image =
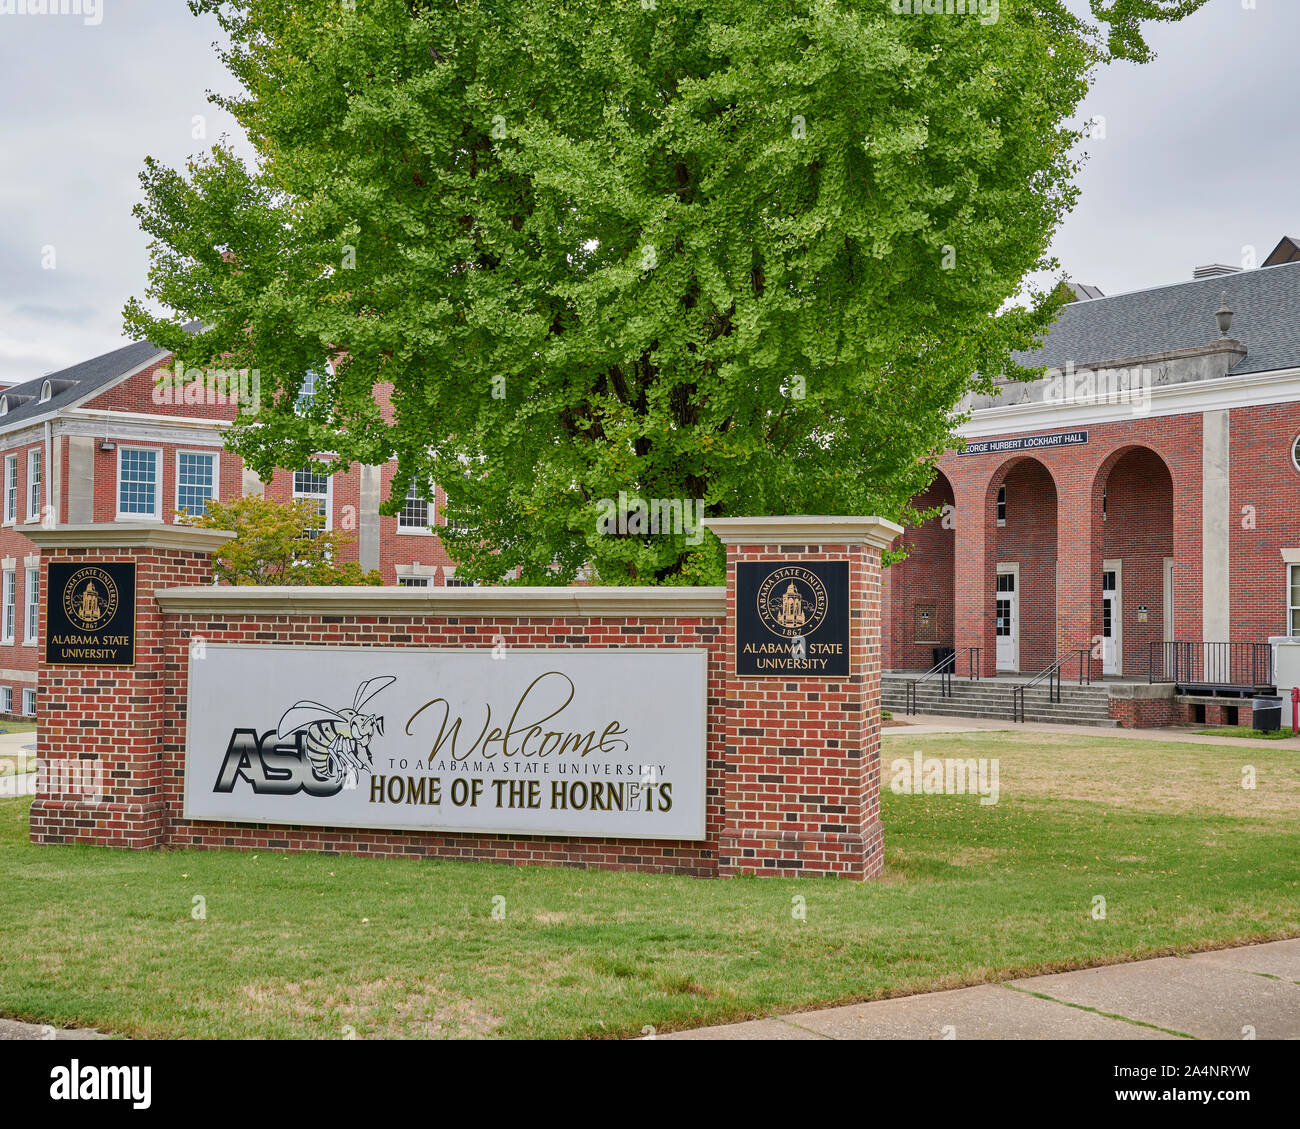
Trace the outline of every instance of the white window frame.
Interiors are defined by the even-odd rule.
[[[178,449],[176,453],[175,472],[175,511],[178,512],[183,508],[181,502],[181,461],[184,456],[194,456],[206,458],[210,461],[212,468],[210,501],[218,500],[219,496],[220,474],[220,462],[218,453],[211,450]],[[192,513],[191,517],[201,516]]]
[[[397,586],[409,588],[427,588],[431,586],[431,578],[427,576],[403,575],[397,575]]]
[[[995,504],[996,525],[999,527],[1006,527],[1007,501],[1007,488],[1005,482],[998,488],[998,495]]]
[[[18,462],[19,457],[17,453],[6,455],[4,484],[5,498],[4,524],[11,525],[16,525],[18,519],[19,505]]]
[[[331,531],[333,527],[333,491],[334,477],[331,473],[323,475],[326,485],[324,498],[325,506],[325,532]],[[299,491],[297,487],[297,473],[304,472],[316,473],[310,464],[291,471],[291,493],[294,501],[303,500],[321,501],[321,495],[314,493],[304,493]]]
[[[13,688],[10,684],[0,687],[0,712],[7,714],[13,714]]]
[[[15,640],[16,618],[16,569],[4,569],[0,576],[0,626],[0,643],[11,645]]]
[[[25,567],[24,605],[25,610],[24,625],[24,645],[36,645],[39,638],[39,582],[40,570],[36,567]]]
[[[1293,629],[1296,613],[1300,611],[1300,604],[1292,603],[1293,580],[1296,575],[1296,570],[1300,568],[1300,564],[1288,564],[1286,577],[1287,587],[1286,597],[1288,608],[1287,620],[1284,633],[1288,635],[1296,635],[1300,633]]]
[[[33,688],[24,687],[22,691],[22,716],[32,717],[36,716],[36,697],[37,691]]]
[[[44,483],[44,464],[42,447],[29,448],[27,462],[27,522],[40,521],[42,505],[42,494]]]
[[[426,503],[427,509],[427,522],[423,525],[402,525],[404,512],[400,510],[397,515],[397,533],[403,535],[434,536],[433,526],[436,520],[436,489],[433,484],[429,484],[427,496],[421,496],[417,499]],[[418,485],[413,481],[409,488],[403,503],[415,500],[411,498],[411,492]]]
[[[118,521],[162,521],[162,502],[164,469],[162,448],[136,445],[119,445],[117,453],[117,470],[115,486],[115,512]],[[128,452],[152,452],[155,456],[156,479],[154,494],[154,509],[152,515],[141,513],[123,512],[121,508],[122,496],[122,471],[124,455]]]

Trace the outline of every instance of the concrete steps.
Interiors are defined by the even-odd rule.
[[[952,682],[953,696],[944,698],[938,679],[917,687],[917,712],[932,715],[994,719],[1011,723],[1015,682],[993,679],[973,681],[955,677]],[[1119,723],[1108,716],[1109,690],[1104,686],[1077,686],[1067,682],[1062,687],[1062,700],[1058,703],[1049,701],[1049,690],[1045,683],[1025,691],[1025,721],[1094,726],[1100,728],[1117,728]],[[900,718],[906,716],[907,686],[917,675],[913,673],[885,673],[882,678],[882,706]]]

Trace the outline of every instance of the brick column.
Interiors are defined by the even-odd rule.
[[[36,843],[88,843],[106,846],[143,848],[157,846],[166,841],[166,821],[161,782],[167,671],[165,625],[154,595],[158,588],[211,583],[211,555],[234,534],[168,525],[104,524],[62,526],[25,532],[41,548],[42,646],[48,629],[49,565],[55,561],[98,566],[110,562],[135,562],[135,660],[133,666],[83,665],[46,665],[43,649],[38,684],[38,756],[41,766],[30,822],[30,839]]]
[[[724,823],[718,847],[719,874],[834,875],[861,880],[879,874],[883,861],[879,804],[880,775],[881,553],[902,531],[900,526],[876,517],[831,517],[710,518],[706,523],[727,547],[727,610],[729,639],[726,688]],[[779,566],[828,561],[848,561],[848,609],[849,669],[848,675],[737,675],[737,564],[753,561]],[[844,612],[832,606],[827,616]]]
[[[1057,655],[1078,647],[1089,646],[1091,678],[1101,679],[1104,666],[1100,647],[1092,644],[1101,634],[1101,586],[1103,554],[1101,539],[1101,483],[1097,483],[1091,491],[1085,487],[1076,491],[1063,491],[1058,499],[1057,588]],[[1077,676],[1077,665],[1066,664],[1063,677]]]
[[[996,529],[996,492],[984,479],[977,479],[974,484],[954,485],[956,523],[954,553],[954,647],[980,646],[980,677],[995,677],[997,670],[994,594],[996,585],[996,551],[988,530]],[[965,673],[969,659],[964,657],[959,660],[957,670]]]

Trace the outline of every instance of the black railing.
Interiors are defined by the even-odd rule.
[[[1024,722],[1026,691],[1046,679],[1048,684],[1048,701],[1059,704],[1062,700],[1062,679],[1061,670],[1066,664],[1077,659],[1079,665],[1078,672],[1079,685],[1090,684],[1091,678],[1090,651],[1085,646],[1063,652],[1053,664],[1041,671],[1027,682],[1013,687],[1012,703],[1013,711],[1012,722]]]
[[[974,646],[960,648],[945,656],[929,670],[918,678],[910,681],[907,686],[906,711],[909,716],[917,713],[917,687],[936,677],[940,680],[941,693],[943,697],[952,697],[952,681],[956,672],[958,657],[964,654],[968,657],[968,680],[978,680],[980,676],[980,661],[981,647]]]
[[[1170,641],[1149,643],[1149,682],[1255,690],[1273,685],[1272,646],[1267,643],[1212,642],[1202,641]]]

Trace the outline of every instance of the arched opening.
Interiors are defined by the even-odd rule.
[[[919,512],[938,508],[939,514],[917,527],[909,527],[895,546],[907,549],[907,557],[886,570],[889,624],[889,651],[884,665],[895,670],[924,671],[933,666],[941,649],[953,647],[954,627],[955,497],[951,481],[939,471],[928,489],[911,503]]]
[[[1113,676],[1146,674],[1153,644],[1175,639],[1173,612],[1178,573],[1174,561],[1173,478],[1163,458],[1149,447],[1133,446],[1113,453],[1099,468],[1093,490],[1099,500],[1101,559],[1094,585],[1099,615],[1103,674]]]
[[[997,671],[1035,673],[1052,664],[1057,656],[1057,522],[1058,496],[1055,482],[1047,467],[1034,458],[1024,457],[1006,462],[990,479],[986,497],[986,512],[989,521],[985,568],[987,599],[994,627]]]

